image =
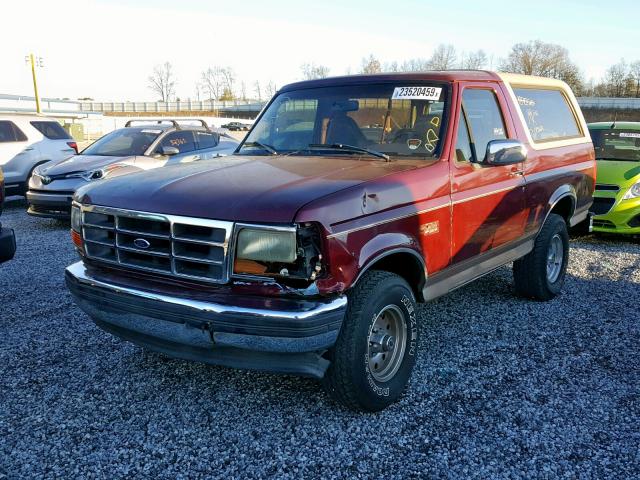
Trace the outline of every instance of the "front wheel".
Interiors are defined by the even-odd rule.
[[[569,240],[566,221],[558,214],[550,214],[535,240],[534,248],[529,254],[514,262],[513,271],[516,291],[523,296],[545,301],[550,300],[559,294],[564,283],[569,256]]]
[[[351,409],[365,411],[379,411],[396,401],[406,389],[416,358],[418,346],[418,332],[416,316],[416,304],[412,290],[404,279],[392,273],[383,271],[371,271],[366,273],[348,295],[349,305],[338,340],[330,353],[331,363],[323,380],[324,388],[331,397]]]

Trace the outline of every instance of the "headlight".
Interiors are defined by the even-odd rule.
[[[71,229],[79,233],[81,230],[81,212],[80,208],[76,206],[72,206],[71,211]]]
[[[95,170],[84,172],[81,175],[85,180],[90,181],[99,179],[103,177],[105,172],[101,169],[97,169],[99,170]]]
[[[270,230],[264,229],[242,228],[238,234],[236,248],[236,255],[238,259],[250,260],[264,262],[293,263],[296,259],[296,230],[286,231]]]
[[[640,181],[639,181],[632,185],[622,198],[624,200],[636,198],[640,197]]]

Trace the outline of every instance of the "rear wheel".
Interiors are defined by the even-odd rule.
[[[407,385],[415,362],[418,345],[418,333],[416,317],[416,304],[412,290],[404,279],[390,272],[372,271],[366,273],[349,295],[349,305],[338,340],[330,353],[331,364],[323,380],[324,388],[330,396],[351,409],[365,411],[380,411],[400,398]]]
[[[526,297],[545,301],[553,298],[559,294],[564,283],[569,256],[569,240],[566,222],[560,215],[550,214],[537,237],[532,251],[524,257],[514,262],[513,271],[516,291]]]

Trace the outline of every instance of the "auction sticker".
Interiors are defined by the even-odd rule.
[[[441,94],[442,88],[438,87],[396,87],[393,92],[392,99],[427,100],[439,100]]]

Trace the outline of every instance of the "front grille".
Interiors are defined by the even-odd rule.
[[[160,273],[183,278],[216,283],[228,282],[229,273],[227,254],[233,223],[229,222],[141,212],[92,206],[82,206],[82,231],[86,254],[89,259],[129,268]]]
[[[611,198],[593,197],[593,203],[590,209],[591,212],[596,215],[603,215],[607,213],[611,209],[615,202],[615,198]]]
[[[640,227],[640,214],[638,214],[630,220],[628,222],[628,226],[633,228]]]
[[[610,184],[596,184],[595,186],[595,190],[598,191],[611,191],[616,192],[620,189],[618,185]]]
[[[607,229],[615,229],[616,227],[614,223],[610,221],[606,220],[598,220],[594,219],[593,222],[593,227]]]

